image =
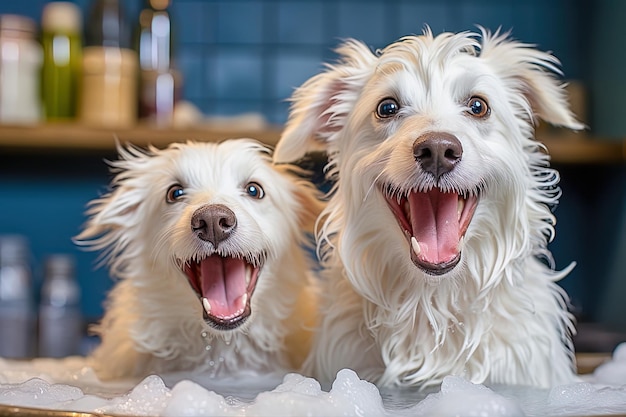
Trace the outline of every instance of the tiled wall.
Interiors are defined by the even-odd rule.
[[[343,38],[352,37],[363,40],[374,48],[379,48],[404,35],[420,32],[426,23],[436,32],[474,30],[477,23],[494,30],[500,27],[512,31],[514,37],[554,52],[562,61],[566,78],[584,79],[587,73],[585,47],[589,33],[586,29],[586,0],[385,0],[173,0],[172,11],[176,26],[176,61],[184,76],[184,98],[191,101],[207,114],[235,114],[245,112],[258,112],[274,123],[283,123],[287,116],[287,99],[295,87],[322,68],[322,62],[334,59],[333,50]],[[24,233],[30,240],[34,255],[39,260],[47,253],[58,251],[74,251],[78,259],[78,274],[84,293],[83,308],[86,316],[93,319],[101,315],[104,293],[112,284],[104,270],[93,271],[95,255],[82,253],[72,246],[71,240],[85,219],[83,213],[86,203],[104,190],[108,178],[101,155],[77,158],[48,155],[30,160],[26,167],[22,162],[13,163],[0,153],[0,233]],[[45,0],[0,0],[0,13],[15,13],[29,16],[39,22]],[[579,268],[566,283],[573,294],[591,299],[578,278],[583,270]],[[141,6],[140,0],[122,0],[129,18],[134,22]],[[558,227],[569,227],[566,231],[576,231],[570,226],[581,217],[566,205],[559,209],[565,222],[569,213],[576,214],[569,223],[560,222]],[[573,259],[567,239],[557,239],[565,265]],[[91,0],[76,0],[86,13]],[[571,192],[565,196],[577,196]]]
[[[451,0],[261,0],[173,0],[171,9],[174,19],[176,39],[176,61],[184,76],[184,98],[196,104],[204,113],[226,115],[244,112],[258,112],[274,123],[285,122],[288,106],[286,100],[295,87],[322,68],[322,62],[334,59],[333,50],[343,38],[353,37],[362,40],[374,48],[380,48],[404,35],[419,33],[427,23],[435,33],[446,31],[476,30],[476,24],[495,30],[499,27],[512,31],[513,36],[525,42],[534,43],[543,49],[552,51],[562,60],[566,78],[582,78],[585,74],[583,51],[588,34],[580,30],[580,20],[585,17],[584,0]],[[22,13],[39,20],[44,0],[17,1],[0,0],[0,13]],[[134,23],[142,4],[140,0],[122,0],[129,20]],[[91,0],[76,0],[86,13],[91,5]]]
[[[239,112],[259,112],[275,123],[285,122],[288,106],[285,100],[298,85],[321,69],[322,62],[334,59],[333,50],[343,38],[353,37],[362,40],[374,48],[380,48],[404,35],[419,33],[427,23],[435,33],[442,31],[476,30],[476,23],[494,30],[500,27],[513,31],[513,36],[525,42],[537,43],[541,48],[554,51],[563,61],[566,75],[571,78],[582,77],[580,39],[583,35],[577,30],[581,9],[576,0],[486,0],[481,2],[461,0],[403,0],[390,2],[381,0],[303,0],[297,1],[259,0],[199,1],[174,0],[173,10],[178,26],[178,63],[185,76],[184,95],[207,113],[228,114]]]

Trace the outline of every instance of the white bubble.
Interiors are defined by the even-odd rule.
[[[263,375],[243,372],[226,378],[217,379],[208,374],[180,373],[150,376],[142,380],[129,380],[109,382],[100,382],[84,358],[40,359],[29,361],[0,360],[0,415],[4,406],[26,407],[103,414],[142,416],[294,416],[352,416],[367,417],[478,416],[490,417],[599,415],[626,413],[626,366],[624,358],[625,347],[621,346],[615,351],[613,360],[604,364],[584,382],[545,389],[474,384],[459,376],[447,376],[441,385],[428,394],[415,389],[385,390],[384,397],[376,386],[362,379],[353,371],[345,369],[338,373],[330,389],[324,389],[319,381],[296,373]]]

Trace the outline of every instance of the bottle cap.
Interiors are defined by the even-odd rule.
[[[82,30],[82,18],[81,11],[76,4],[68,2],[51,2],[44,7],[42,15],[42,28],[45,30],[68,32],[75,32],[80,33]]]
[[[34,20],[24,16],[8,14],[2,14],[0,17],[0,31],[4,35],[19,37],[20,36],[33,36],[36,31],[36,24]]]
[[[47,257],[45,267],[46,272],[46,276],[64,276],[69,277],[73,276],[74,272],[75,261],[72,255],[66,254],[54,254]]]
[[[0,237],[0,263],[9,262],[17,262],[28,261],[28,242],[26,237],[21,235],[4,235]]]

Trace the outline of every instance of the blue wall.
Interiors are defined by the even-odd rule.
[[[352,37],[363,40],[375,48],[383,47],[401,36],[420,32],[427,23],[435,32],[446,31],[476,30],[477,23],[493,30],[499,27],[513,31],[514,37],[554,52],[562,60],[567,78],[581,78],[585,71],[584,47],[590,34],[581,29],[581,19],[587,17],[584,0],[484,0],[480,2],[469,0],[398,0],[391,2],[380,0],[173,0],[172,8],[176,37],[176,61],[184,76],[184,98],[193,102],[207,114],[230,114],[242,112],[260,112],[273,122],[280,123],[286,120],[287,106],[285,100],[296,86],[320,70],[322,62],[333,58],[332,51],[341,39]],[[39,21],[42,7],[48,2],[40,0],[17,1],[0,0],[0,13],[17,13],[29,16]],[[142,4],[140,0],[122,0],[130,22],[135,22]],[[86,13],[91,4],[90,0],[77,0]]]
[[[436,32],[472,30],[479,24],[488,28],[511,30],[514,37],[552,52],[562,60],[565,78],[588,81],[590,77],[588,58],[593,31],[589,26],[591,2],[583,0],[485,0],[478,2],[471,0],[400,0],[392,2],[381,0],[227,0],[223,1],[173,0],[172,12],[176,27],[176,63],[184,77],[183,98],[192,102],[207,114],[230,115],[245,112],[258,112],[274,123],[283,123],[287,116],[287,99],[295,87],[322,68],[322,63],[334,59],[333,50],[342,38],[353,37],[363,40],[375,48],[382,47],[403,35],[421,32],[426,23]],[[46,254],[54,252],[73,252],[77,257],[79,278],[84,291],[83,310],[92,321],[102,314],[102,299],[111,282],[104,270],[94,270],[95,254],[80,253],[70,242],[85,219],[82,214],[87,202],[103,192],[109,177],[103,159],[113,155],[48,155],[44,157],[17,152],[5,153],[0,147],[0,233],[23,233],[30,239],[36,273]],[[579,262],[576,271],[562,283],[573,296],[578,315],[593,320],[606,316],[602,309],[604,293],[615,287],[607,281],[621,268],[619,224],[605,222],[595,226],[596,218],[620,219],[624,204],[623,170],[619,167],[589,166],[563,166],[564,195],[558,214],[557,238],[553,248],[560,268],[575,260]],[[39,21],[45,1],[37,0],[22,1],[0,0],[0,13],[24,14]],[[134,23],[141,6],[140,1],[124,0],[128,18]],[[91,1],[75,1],[86,13]]]

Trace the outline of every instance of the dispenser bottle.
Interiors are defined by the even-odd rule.
[[[46,262],[44,280],[41,291],[39,311],[39,356],[58,358],[79,354],[83,333],[83,319],[80,307],[81,292],[74,273],[74,259],[69,255],[59,254],[50,256]]]
[[[27,358],[33,356],[36,336],[35,325],[35,313],[31,270],[29,260],[29,252],[28,243],[25,237],[18,235],[5,235],[0,237],[0,357],[11,358]]]
[[[79,114],[82,121],[87,125],[99,127],[131,127],[137,122],[138,94],[137,90],[138,70],[137,52],[130,48],[131,40],[127,22],[121,2],[117,0],[96,0],[92,5],[87,22],[85,47],[83,51],[83,81],[81,91],[81,102]]]

